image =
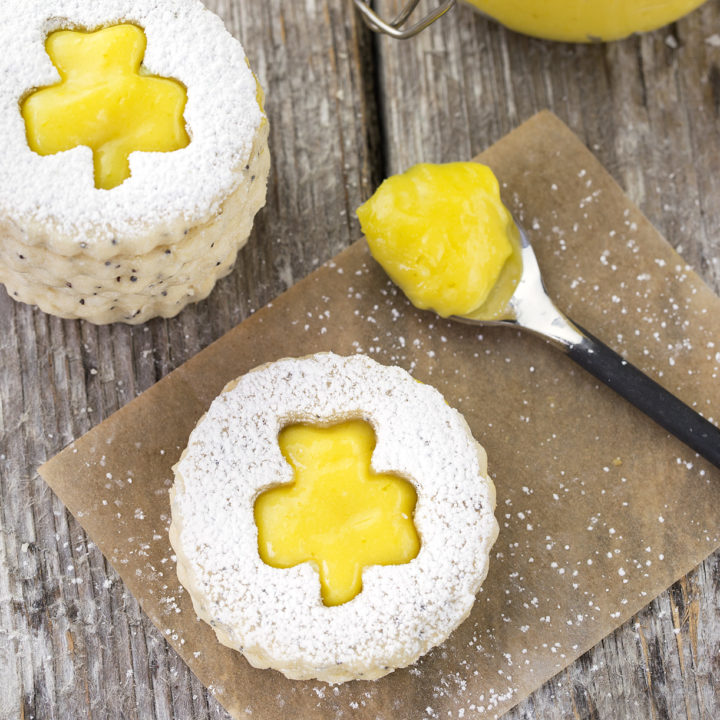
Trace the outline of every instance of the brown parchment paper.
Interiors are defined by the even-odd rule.
[[[112,563],[145,611],[189,666],[236,718],[452,718],[500,715],[568,664],[719,547],[720,473],[542,340],[505,328],[476,330],[414,310],[392,286],[360,241],[202,352],[43,466],[40,472]],[[414,665],[375,682],[354,682],[332,688],[321,683],[289,681],[276,672],[253,670],[242,657],[218,644],[210,627],[196,619],[188,596],[178,584],[167,535],[171,471],[194,425],[226,382],[263,362],[324,350],[347,354],[363,351],[383,363],[400,365],[441,390],[450,404],[463,411],[477,439],[486,447],[497,488],[500,531],[489,574],[470,618],[444,643]],[[549,290],[563,310],[706,415],[720,420],[720,302],[637,210],[579,140],[556,117],[543,112],[479,157],[494,168],[504,187],[504,199],[530,231]]]

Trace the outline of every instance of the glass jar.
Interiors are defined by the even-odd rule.
[[[635,33],[653,30],[676,20],[702,4],[705,0],[464,0],[469,4],[511,29],[521,33],[547,39],[571,42],[600,42],[620,39]]]
[[[469,5],[515,31],[540,38],[569,42],[601,42],[621,39],[631,34],[653,30],[676,20],[702,4],[706,0],[463,0]],[[442,0],[437,7],[419,20],[413,20],[412,15],[420,0],[407,0],[398,16],[391,21],[384,21],[370,8],[369,0],[353,0],[371,29],[402,39],[415,35],[440,17],[455,4],[455,0]]]

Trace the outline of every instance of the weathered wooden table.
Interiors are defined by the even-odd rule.
[[[521,38],[461,7],[419,38],[402,43],[373,37],[356,16],[349,0],[266,1],[206,0],[242,42],[266,90],[274,165],[265,208],[233,274],[221,282],[209,299],[169,321],[157,320],[140,327],[99,327],[54,318],[0,296],[0,719],[90,718],[193,719],[228,717],[154,628],[83,531],[35,472],[40,464],[359,236],[354,210],[385,176],[418,161],[468,159],[540,109],[551,108],[583,139],[658,228],[716,291],[720,291],[720,1],[711,0],[689,17],[657,32],[609,45],[574,46]],[[716,554],[509,714],[510,718],[719,718],[720,708],[720,554]],[[397,2],[380,0],[377,8],[390,14]]]

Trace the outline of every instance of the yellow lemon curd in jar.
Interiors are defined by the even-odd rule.
[[[528,35],[554,40],[573,42],[609,41],[623,38],[634,33],[652,30],[674,21],[702,4],[705,0],[465,0],[470,4],[509,28]]]
[[[496,319],[502,314],[519,281],[522,270],[519,236],[516,225],[500,197],[498,181],[488,167],[471,161],[440,165],[419,164],[402,174],[388,178],[357,212],[372,254],[415,306],[421,309],[431,309],[444,317],[452,315],[488,320]]]
[[[123,183],[130,175],[128,156],[132,151],[167,152],[183,148],[190,143],[183,116],[188,96],[184,86],[176,80],[151,76],[140,66],[146,49],[146,36],[140,26],[121,24],[94,31],[60,30],[49,34],[45,48],[61,77],[59,84],[35,90],[22,101],[21,110],[26,126],[28,143],[31,149],[41,155],[50,155],[82,145],[92,148],[96,187],[109,190]]]
[[[377,474],[371,470],[370,461],[375,445],[375,435],[371,426],[363,420],[351,420],[327,427],[297,424],[284,428],[278,436],[281,452],[296,472],[294,482],[265,491],[256,500],[254,514],[258,532],[258,547],[261,559],[272,567],[287,568],[309,561],[318,569],[323,603],[329,607],[347,603],[362,591],[362,568],[371,565],[392,565],[410,562],[419,553],[420,541],[413,522],[413,515],[417,499],[416,491],[408,481],[391,475]]]

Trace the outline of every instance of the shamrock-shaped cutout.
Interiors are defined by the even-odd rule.
[[[50,33],[45,48],[62,78],[58,84],[34,91],[23,100],[21,108],[31,149],[41,155],[50,155],[82,145],[92,148],[96,187],[109,190],[123,183],[130,175],[128,156],[133,151],[167,152],[183,148],[190,143],[183,116],[187,97],[185,88],[173,79],[150,76],[141,66],[147,42],[144,31],[135,25],[121,24],[91,32],[62,30]]]
[[[371,565],[392,565],[410,562],[419,553],[420,541],[412,518],[418,495],[410,482],[391,475],[373,473],[370,463],[376,440],[372,427],[366,421],[354,420],[327,427],[298,424],[283,428],[278,439],[282,453],[295,471],[295,481],[291,484],[270,489],[259,496],[254,507],[260,555],[264,562],[276,568],[287,568],[309,561],[319,570],[322,600],[328,606],[339,605],[349,601],[362,591],[362,568]]]

